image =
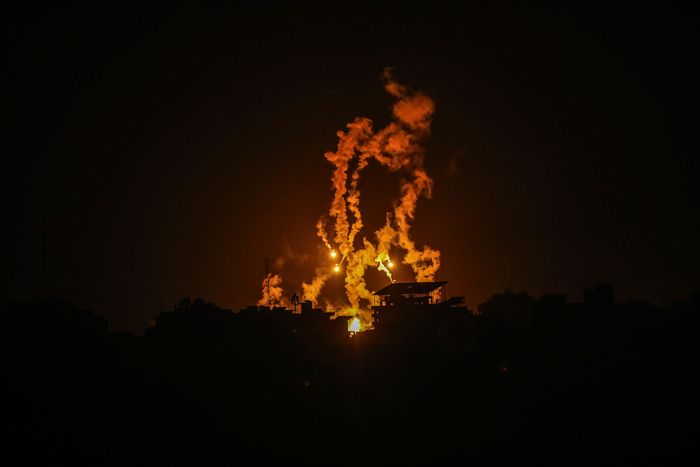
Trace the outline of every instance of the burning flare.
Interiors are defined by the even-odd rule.
[[[411,266],[417,281],[432,281],[440,265],[440,252],[429,247],[417,248],[410,237],[410,222],[414,217],[417,200],[421,195],[430,198],[433,183],[423,168],[424,152],[418,141],[428,134],[435,103],[421,92],[409,92],[406,87],[395,82],[388,67],[383,74],[385,90],[398,99],[393,108],[393,121],[385,128],[376,132],[372,129],[372,121],[366,118],[357,118],[347,125],[348,131],[338,131],[339,142],[337,151],[324,154],[326,158],[334,167],[332,180],[334,194],[329,213],[334,220],[333,238],[342,259],[334,268],[339,272],[339,265],[345,262],[345,286],[350,305],[335,311],[341,315],[355,315],[352,326],[358,323],[358,331],[371,325],[371,312],[360,306],[360,299],[371,300],[372,296],[365,286],[364,274],[368,267],[376,267],[394,281],[388,268],[394,267],[389,255],[390,248],[397,247],[406,251],[402,262]],[[401,172],[404,178],[400,188],[401,199],[387,216],[387,223],[374,233],[376,244],[362,238],[361,245],[356,248],[356,237],[363,225],[359,204],[360,196],[358,185],[361,172],[373,158],[392,172]],[[329,274],[327,269],[318,268],[311,284],[303,283],[304,298],[315,302]],[[329,244],[323,216],[316,225],[318,235],[334,257],[335,250]]]

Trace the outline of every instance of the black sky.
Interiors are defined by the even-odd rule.
[[[397,81],[430,96],[436,103],[432,135],[426,142],[426,169],[435,182],[433,198],[420,200],[412,231],[415,241],[441,250],[443,263],[436,280],[449,280],[449,295],[465,295],[471,308],[507,287],[532,293],[565,292],[574,300],[595,283],[612,283],[620,300],[643,299],[661,303],[686,299],[700,287],[700,238],[697,142],[695,46],[698,31],[689,10],[646,3],[631,9],[598,5],[449,8],[336,7],[324,10],[291,5],[256,7],[121,4],[65,6],[30,3],[8,10],[9,121],[3,160],[3,233],[2,301],[31,298],[41,292],[40,186],[45,191],[49,292],[105,314],[114,330],[143,330],[158,312],[184,296],[199,297],[236,310],[259,300],[264,257],[278,258],[287,244],[295,253],[310,255],[304,264],[279,270],[289,295],[311,278],[318,254],[315,224],[331,202],[331,166],[322,155],[338,146],[336,133],[357,117],[369,117],[381,128],[390,120],[392,98],[383,90],[380,78],[384,67],[393,67]],[[379,226],[398,193],[399,179],[374,165],[360,182],[367,237]],[[371,288],[382,287],[379,276],[369,276]],[[398,280],[412,280],[400,268]],[[342,285],[330,283],[330,295]]]

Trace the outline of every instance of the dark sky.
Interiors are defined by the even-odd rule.
[[[331,167],[323,153],[337,149],[337,132],[357,117],[371,118],[379,129],[390,121],[392,98],[382,89],[381,72],[391,66],[398,81],[431,97],[436,104],[431,137],[426,140],[425,167],[435,183],[432,199],[420,199],[412,229],[413,239],[443,252],[437,280],[448,280],[448,295],[465,295],[470,309],[506,287],[536,295],[563,291],[575,302],[594,283],[612,283],[620,302],[639,298],[661,303],[686,299],[700,287],[696,60],[697,26],[689,11],[645,3],[632,9],[604,6],[489,7],[468,9],[334,7],[331,11],[293,6],[235,7],[154,5],[61,6],[26,3],[9,11],[5,92],[9,97],[2,176],[3,259],[1,301],[28,299],[41,292],[41,186],[45,194],[49,292],[105,314],[114,330],[142,331],[159,311],[185,296],[198,297],[235,310],[258,301],[266,255],[290,296],[304,279],[311,280],[319,255],[315,224],[331,205]],[[399,178],[374,163],[360,181],[366,236],[371,236],[398,195]],[[286,244],[296,254],[309,256],[307,262],[274,267]],[[412,280],[406,266],[397,266],[397,279]],[[369,274],[370,289],[386,285],[379,276]],[[329,296],[341,290],[340,278],[328,286]]]

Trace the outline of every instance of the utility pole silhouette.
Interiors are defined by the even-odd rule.
[[[47,259],[46,236],[45,207],[45,193],[44,182],[42,178],[41,184],[40,205],[41,227],[41,239],[42,261],[42,273],[43,291],[44,299],[48,297],[47,268]]]

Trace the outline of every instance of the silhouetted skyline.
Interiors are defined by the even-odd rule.
[[[48,297],[8,304],[0,313],[0,378],[4,392],[2,403],[7,458],[93,460],[209,461],[248,464],[291,462],[354,464],[358,457],[402,464],[451,461],[553,461],[574,456],[578,459],[622,458],[636,462],[659,458],[678,462],[693,454],[692,405],[695,399],[693,366],[697,343],[700,296],[665,309],[640,301],[616,303],[614,289],[603,283],[585,291],[583,303],[567,303],[565,294],[547,294],[537,301],[524,291],[496,293],[475,312],[439,291],[445,282],[396,283],[377,293],[375,329],[357,333],[348,331],[349,316],[336,318],[304,301],[299,311],[253,306],[236,313],[200,299],[183,299],[170,310],[163,310],[142,337],[108,331],[105,319],[66,300]]]
[[[635,7],[547,6],[400,9],[284,6],[112,5],[46,5],[31,3],[9,8],[9,124],[3,175],[3,258],[1,303],[32,298],[42,292],[41,190],[45,193],[48,292],[105,315],[113,330],[143,331],[164,306],[190,295],[236,310],[259,301],[264,258],[269,256],[271,273],[282,273],[286,295],[299,294],[301,281],[312,279],[320,242],[314,227],[331,203],[331,168],[323,154],[337,149],[337,133],[357,117],[371,118],[379,129],[389,122],[393,100],[382,90],[382,70],[391,66],[397,81],[435,101],[431,136],[425,143],[424,169],[434,181],[432,199],[421,199],[411,231],[416,241],[442,251],[442,264],[435,280],[449,280],[449,295],[462,296],[471,310],[502,289],[525,290],[537,298],[547,293],[566,293],[576,302],[591,284],[612,283],[621,302],[639,298],[664,305],[688,299],[700,282],[698,157],[692,115],[694,21],[685,8],[647,4]],[[399,177],[379,168],[362,175],[363,213],[368,237],[398,197]],[[329,298],[343,296],[343,281],[331,279],[326,287]],[[393,273],[399,282],[415,280],[407,267],[398,262]],[[374,291],[388,283],[380,276],[367,276]]]

